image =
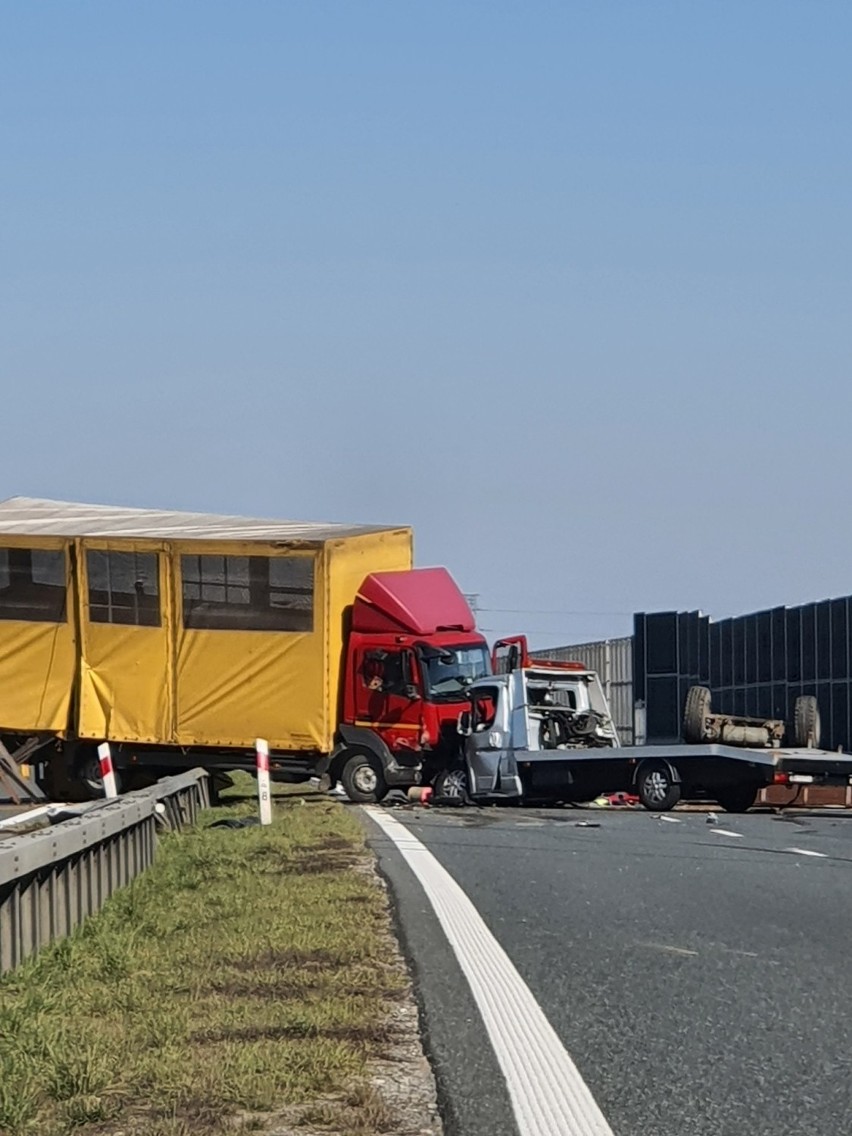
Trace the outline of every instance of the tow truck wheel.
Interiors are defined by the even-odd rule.
[[[651,811],[669,811],[677,804],[681,796],[681,785],[673,779],[671,771],[665,762],[650,762],[640,768],[636,781],[636,791],[644,808]]]
[[[363,804],[372,804],[381,801],[388,792],[388,788],[378,760],[366,751],[360,751],[353,754],[344,765],[340,778],[343,788],[352,802]]]
[[[720,787],[716,792],[716,798],[719,804],[726,812],[737,813],[744,813],[754,804],[758,790],[757,786],[745,784]]]
[[[433,789],[435,802],[443,805],[458,806],[466,804],[469,799],[469,782],[466,770],[460,766],[452,769],[442,771],[435,780]]]

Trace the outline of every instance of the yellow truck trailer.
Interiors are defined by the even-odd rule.
[[[249,748],[262,736],[278,751],[330,751],[336,727],[345,614],[368,573],[412,568],[412,529],[314,524],[76,504],[17,497],[0,503],[0,734],[23,740],[34,735],[64,747],[85,740],[183,748]]]
[[[101,792],[97,744],[109,740],[119,775],[154,777],[199,764],[214,771],[253,767],[254,740],[265,737],[271,747],[273,775],[303,778],[319,770],[360,799],[379,799],[390,786],[413,784],[429,754],[438,760],[470,681],[487,671],[489,656],[466,601],[444,569],[413,569],[411,528],[317,524],[69,503],[17,497],[0,503],[0,739],[17,760],[35,764],[48,794],[66,798],[82,787],[90,796]]]

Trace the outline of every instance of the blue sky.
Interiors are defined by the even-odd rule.
[[[444,563],[481,602],[483,626],[496,632],[529,631],[540,646],[627,633],[634,609],[701,608],[716,616],[852,592],[849,456],[852,270],[852,6],[844,2],[585,3],[365,2],[0,3],[0,386],[2,397],[1,493],[303,518],[414,524],[420,564]]]

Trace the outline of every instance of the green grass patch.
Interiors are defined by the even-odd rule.
[[[358,1108],[367,1062],[388,1046],[387,1009],[406,990],[406,976],[388,947],[389,923],[384,895],[371,878],[359,823],[345,809],[318,793],[288,790],[276,792],[272,827],[210,828],[212,821],[254,813],[253,782],[246,777],[225,794],[226,807],[206,813],[199,828],[162,837],[154,868],[109,900],[100,914],[0,982],[0,1132],[7,1136],[96,1136],[190,1136],[254,1130],[251,1115],[304,1104],[309,1122],[320,1123],[332,1098],[351,1101],[352,1132],[387,1130],[378,1104],[367,1096]]]

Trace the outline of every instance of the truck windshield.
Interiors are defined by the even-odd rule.
[[[434,701],[465,701],[467,688],[473,681],[490,673],[490,659],[485,646],[460,646],[443,649],[428,649],[420,652],[427,686],[427,697]]]

